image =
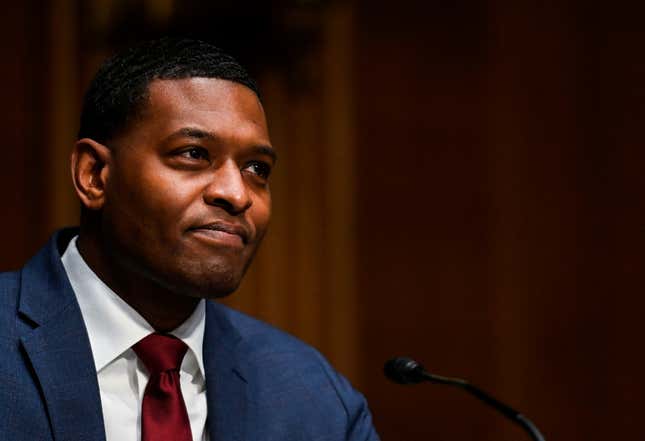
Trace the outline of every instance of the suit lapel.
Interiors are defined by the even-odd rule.
[[[25,333],[21,339],[21,343],[29,359],[42,390],[55,441],[106,441],[98,383],[90,344],[79,307],[61,262],[59,248],[64,248],[76,231],[63,230],[52,238],[47,246],[26,265],[22,273],[19,311],[25,322],[34,328]],[[239,357],[240,336],[229,320],[223,306],[207,301],[206,321],[203,350],[207,389],[208,415],[208,428],[211,440],[224,441],[246,441],[248,421],[247,383],[244,366]]]
[[[58,240],[65,241],[58,233],[44,249],[25,266],[22,273],[20,301],[20,314],[36,327],[22,336],[21,342],[40,384],[48,412],[55,440],[105,440],[105,436],[98,384],[90,344],[79,307],[61,263],[57,245]]]
[[[223,312],[221,306],[208,301],[206,311],[206,323],[203,347],[208,406],[208,427],[211,440],[224,441],[246,441],[247,417],[247,383],[245,378],[243,366],[239,365],[236,349],[240,339],[239,335]]]

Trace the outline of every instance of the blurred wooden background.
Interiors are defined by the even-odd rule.
[[[272,186],[275,204],[272,229],[243,287],[228,302],[280,326],[320,348],[367,396],[383,440],[518,440],[525,435],[471,397],[436,386],[401,387],[387,383],[381,372],[383,361],[398,354],[415,357],[436,373],[463,376],[524,412],[553,440],[638,439],[644,390],[645,357],[640,353],[643,313],[644,186],[645,68],[645,5],[634,0],[613,2],[501,0],[376,1],[290,0],[277,1],[29,0],[3,6],[0,30],[3,155],[0,165],[2,269],[18,268],[57,227],[76,223],[77,207],[68,176],[67,155],[75,136],[81,93],[101,60],[116,49],[142,38],[166,34],[183,34],[209,39],[237,55],[259,78],[274,140],[281,157]]]

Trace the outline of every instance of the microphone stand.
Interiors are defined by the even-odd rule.
[[[401,384],[415,384],[424,381],[458,387],[473,395],[480,400],[496,409],[504,415],[523,428],[531,437],[533,441],[545,441],[544,437],[537,428],[528,418],[509,406],[499,401],[480,389],[463,379],[447,377],[432,374],[425,370],[423,366],[412,359],[405,357],[400,357],[389,360],[384,367],[384,372],[387,378],[396,383]]]
[[[441,376],[428,373],[424,370],[420,373],[426,381],[458,387],[466,391],[485,403],[491,406],[513,421],[521,426],[531,437],[535,441],[545,441],[544,437],[535,425],[527,417],[505,404],[492,397],[492,396],[463,379],[446,377]]]

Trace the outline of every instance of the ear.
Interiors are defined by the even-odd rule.
[[[82,204],[87,208],[91,210],[98,210],[102,208],[105,202],[105,190],[110,171],[111,155],[110,149],[104,145],[89,138],[84,138],[77,141],[73,149],[71,156],[71,172],[76,192]]]

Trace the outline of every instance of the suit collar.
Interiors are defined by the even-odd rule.
[[[77,303],[67,276],[60,260],[60,256],[73,236],[79,233],[77,229],[71,228],[62,230],[54,234],[47,244],[26,264],[21,273],[21,291],[19,303],[19,313],[36,325],[44,324],[72,305]]]
[[[208,427],[211,439],[222,441],[246,441],[246,432],[248,412],[247,407],[247,383],[244,364],[238,358],[239,351],[242,340],[238,332],[232,325],[226,312],[226,308],[209,300],[206,304],[206,322],[204,340],[204,361],[205,365],[208,407]]]
[[[55,439],[105,440],[104,426],[98,384],[90,344],[79,307],[60,260],[60,249],[65,247],[71,237],[76,234],[77,230],[64,230],[55,234],[50,241],[34,258],[30,260],[22,271],[19,310],[22,317],[28,320],[35,328],[21,337],[21,342],[40,384],[48,412],[53,433]]]

